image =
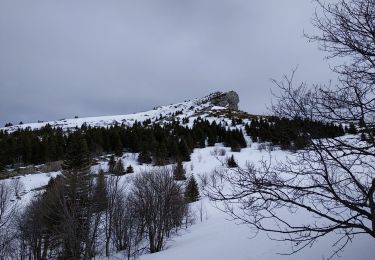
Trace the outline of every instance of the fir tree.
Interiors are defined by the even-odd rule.
[[[233,155],[227,159],[227,166],[230,168],[234,168],[238,166],[236,161],[235,160],[234,155]]]
[[[174,178],[176,180],[186,180],[186,178],[185,173],[186,173],[181,160],[179,160],[178,159],[177,164],[173,172]]]
[[[164,165],[166,162],[168,158],[167,157],[167,150],[166,146],[164,142],[160,142],[156,150],[155,157],[155,164],[158,165]]]
[[[1,176],[5,169],[5,165],[4,160],[5,162],[3,151],[1,145],[1,141],[0,144],[0,178],[1,180]]]
[[[348,133],[351,134],[357,134],[357,131],[355,126],[354,123],[350,123],[349,126]]]
[[[116,163],[114,169],[114,174],[118,175],[118,176],[126,174],[125,173],[124,167],[121,157]]]
[[[32,153],[31,139],[30,136],[26,135],[24,138],[23,147],[22,146],[23,156],[23,161],[26,165],[26,163],[31,163]],[[44,157],[41,161],[43,161]]]
[[[190,161],[190,152],[189,148],[185,139],[182,139],[179,144],[179,154],[181,157],[182,161]]]
[[[114,155],[113,154],[110,158],[109,162],[108,163],[108,172],[110,173],[114,173],[114,170],[116,163]]]
[[[86,142],[81,133],[78,131],[73,134],[70,137],[64,162],[63,163],[63,170],[62,174],[63,178],[63,198],[65,207],[63,219],[63,230],[70,230],[64,235],[63,246],[63,254],[65,259],[74,259],[79,258],[83,255],[84,241],[89,235],[90,230],[89,223],[89,208],[91,203],[90,199],[91,187],[90,164],[90,159]]]
[[[213,131],[209,131],[208,134],[207,142],[208,146],[214,146],[217,140],[216,141],[216,136],[211,132]]]
[[[120,136],[119,135],[117,131],[114,131],[113,138],[114,145],[113,149],[115,153],[115,155],[120,156],[122,156],[123,151],[123,147]]]
[[[138,159],[138,163],[141,164],[148,164],[152,163],[152,160],[151,155],[149,151],[150,150],[144,149],[139,153]]]
[[[100,212],[106,209],[107,205],[107,186],[105,178],[104,171],[102,170],[100,170],[97,178],[93,197],[93,202],[96,203],[96,207],[95,207],[98,212]]]
[[[127,174],[134,173],[134,169],[133,169],[132,165],[130,165],[126,168],[126,172]]]
[[[185,198],[188,203],[194,202],[199,200],[199,190],[198,185],[193,175],[189,178],[189,179],[188,183],[185,189]]]
[[[86,142],[80,132],[76,132],[70,136],[70,138],[67,149],[67,152],[62,166],[63,170],[62,174],[65,180],[66,189],[69,195],[71,200],[83,199],[87,198],[89,192],[90,180],[90,167],[91,163],[89,154]]]

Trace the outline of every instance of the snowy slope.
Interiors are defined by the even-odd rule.
[[[333,242],[338,238],[334,234],[321,239],[312,247],[290,256],[280,255],[280,253],[288,253],[292,249],[290,244],[270,240],[267,234],[262,232],[257,234],[247,226],[230,220],[228,216],[215,207],[207,198],[203,198],[192,205],[196,216],[195,224],[179,231],[179,234],[168,241],[166,249],[158,253],[141,255],[141,260],[214,260],[224,260],[228,259],[243,260],[277,260],[290,259],[294,260],[303,259],[311,260],[320,259],[326,259],[331,255]],[[251,147],[243,149],[240,153],[232,153],[229,148],[224,148],[220,143],[213,147],[209,147],[201,149],[195,149],[190,162],[185,162],[184,166],[188,175],[193,174],[199,181],[199,176],[209,176],[213,169],[223,169],[226,157],[234,155],[240,166],[244,166],[248,162],[256,162],[269,158],[270,154],[266,150],[260,151],[257,144],[253,143]],[[356,259],[363,260],[374,260],[375,246],[375,241],[367,235],[354,239],[339,256],[332,259],[349,260]],[[37,174],[20,177],[25,186],[25,190],[30,192],[21,199],[24,203],[39,191],[30,191],[37,187],[47,184],[49,177],[45,174]],[[122,158],[125,166],[131,164],[136,172],[122,177],[124,182],[130,181],[133,176],[152,166],[148,165],[136,165],[137,154],[126,153]],[[277,150],[270,152],[272,156],[283,161],[289,154],[284,151]],[[108,163],[102,162],[91,169],[96,173],[100,168],[106,169]],[[117,253],[110,257],[111,260],[120,259],[125,259],[122,253]],[[292,215],[291,218],[301,219],[307,216]],[[225,150],[226,155],[219,156],[221,148]],[[95,259],[109,259],[103,256],[99,256]],[[202,220],[199,214],[202,210]],[[52,173],[53,177],[59,173]]]
[[[48,124],[53,127],[59,127],[65,130],[73,129],[76,127],[80,127],[84,124],[94,127],[105,127],[119,124],[119,125],[123,124],[129,126],[133,125],[135,121],[143,123],[146,120],[151,120],[151,122],[157,122],[161,123],[170,121],[174,118],[179,119],[186,117],[190,118],[191,123],[197,117],[205,118],[210,118],[212,120],[217,120],[218,116],[210,117],[213,113],[217,114],[226,109],[225,107],[214,106],[210,100],[214,94],[215,95],[221,92],[217,92],[204,97],[169,105],[157,107],[149,111],[131,114],[123,115],[93,117],[66,119],[64,119],[53,121],[37,123],[30,123],[0,128],[0,130],[11,132],[21,129],[29,128],[33,130],[42,128]]]
[[[291,244],[269,240],[268,234],[261,232],[257,234],[247,226],[234,221],[229,221],[229,216],[220,211],[206,198],[200,202],[196,202],[194,206],[199,210],[202,202],[205,214],[202,223],[198,215],[196,224],[168,243],[168,249],[156,254],[142,256],[140,260],[170,260],[174,259],[183,260],[203,260],[207,259],[218,260],[234,259],[239,260],[276,260],[291,259],[295,260],[304,259],[308,260],[323,259],[327,259],[332,253],[332,247],[337,236],[333,234],[318,241],[312,248],[308,248],[296,254],[290,255],[280,255],[280,253],[287,253],[291,251]],[[335,257],[332,259],[337,259],[350,260],[354,259],[369,260],[374,259],[375,249],[375,240],[367,236],[358,237],[350,243],[340,255],[341,257]],[[197,149],[192,156],[192,162],[185,165],[188,170],[192,163],[195,168],[191,171],[195,174],[208,174],[213,168],[222,167],[220,161],[224,159],[215,155],[214,148],[205,148],[203,149]],[[253,144],[251,148],[244,149],[239,153],[231,153],[230,149],[226,148],[226,156],[234,155],[240,166],[244,167],[247,162],[257,162],[262,159],[268,159],[270,154],[266,151],[258,151],[257,144]],[[271,151],[271,155],[279,160],[284,160],[288,155],[287,151]],[[306,218],[306,216],[291,216],[297,219],[302,218]]]

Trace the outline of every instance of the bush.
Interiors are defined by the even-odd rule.
[[[166,169],[154,170],[151,172],[144,172],[136,177],[129,199],[131,207],[134,211],[134,217],[139,220],[142,220],[142,225],[147,237],[149,238],[149,249],[151,253],[158,252],[163,249],[165,242],[165,238],[169,236],[172,231],[177,229],[182,223],[187,211],[185,202],[180,186],[175,182],[171,173]]]

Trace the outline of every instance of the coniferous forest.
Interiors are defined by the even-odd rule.
[[[12,167],[33,164],[35,165],[53,161],[63,160],[67,149],[67,145],[72,137],[72,133],[81,133],[87,144],[90,155],[94,157],[110,153],[119,156],[124,152],[139,153],[139,163],[153,163],[156,165],[162,165],[175,162],[179,159],[183,161],[190,161],[190,155],[194,148],[202,148],[208,146],[212,146],[216,143],[221,142],[235,151],[247,146],[242,131],[235,129],[232,130],[215,122],[211,123],[205,120],[197,119],[194,123],[192,128],[185,127],[181,125],[176,120],[164,125],[143,123],[135,122],[133,126],[129,127],[122,125],[108,127],[95,128],[85,125],[70,132],[65,132],[59,128],[53,128],[48,125],[38,130],[24,129],[12,133],[0,132],[0,147],[2,152],[1,159],[2,165],[8,165]]]
[[[246,131],[249,136],[251,136],[253,141],[264,142],[270,142],[274,145],[278,145],[281,149],[290,150],[288,149],[296,150],[306,148],[309,144],[307,140],[323,138],[332,138],[344,135],[345,133],[354,134],[356,130],[353,124],[345,128],[341,125],[336,125],[332,123],[326,123],[318,121],[313,121],[306,119],[296,118],[294,119],[274,117],[264,118],[252,119],[251,124],[246,126]]]
[[[207,146],[212,146],[216,143],[222,143],[233,151],[239,151],[247,145],[241,130],[231,128],[226,125],[197,118],[191,128],[181,125],[178,120],[161,126],[147,121],[143,123],[135,122],[133,126],[116,125],[109,127],[92,127],[84,124],[79,128],[66,132],[59,128],[54,128],[49,125],[37,130],[32,130],[28,128],[9,133],[4,131],[0,131],[0,170],[8,165],[12,168],[18,166],[43,164],[47,162],[59,161],[64,159],[68,143],[73,133],[80,132],[87,143],[89,153],[92,158],[102,155],[109,154],[121,155],[125,152],[139,153],[138,162],[148,164],[163,165],[176,162],[179,160],[188,161],[194,148],[203,148]],[[284,149],[298,150],[307,147],[309,138],[327,138],[341,136],[347,133],[356,134],[356,129],[352,126],[342,127],[344,126],[297,118],[293,119],[273,117],[263,118],[253,118],[250,124],[245,125],[246,134],[250,136],[255,142],[269,142]]]

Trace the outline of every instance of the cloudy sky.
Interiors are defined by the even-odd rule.
[[[309,43],[303,36],[303,31],[315,32],[309,22],[316,6],[311,0],[107,0],[0,0],[0,126],[7,122],[29,122],[74,117],[121,114],[147,110],[157,105],[168,104],[206,95],[214,91],[236,90],[240,96],[240,108],[251,113],[265,113],[270,100],[271,78],[279,78],[299,64],[298,78],[311,82],[325,82],[334,77],[329,70],[329,66],[315,43]]]

